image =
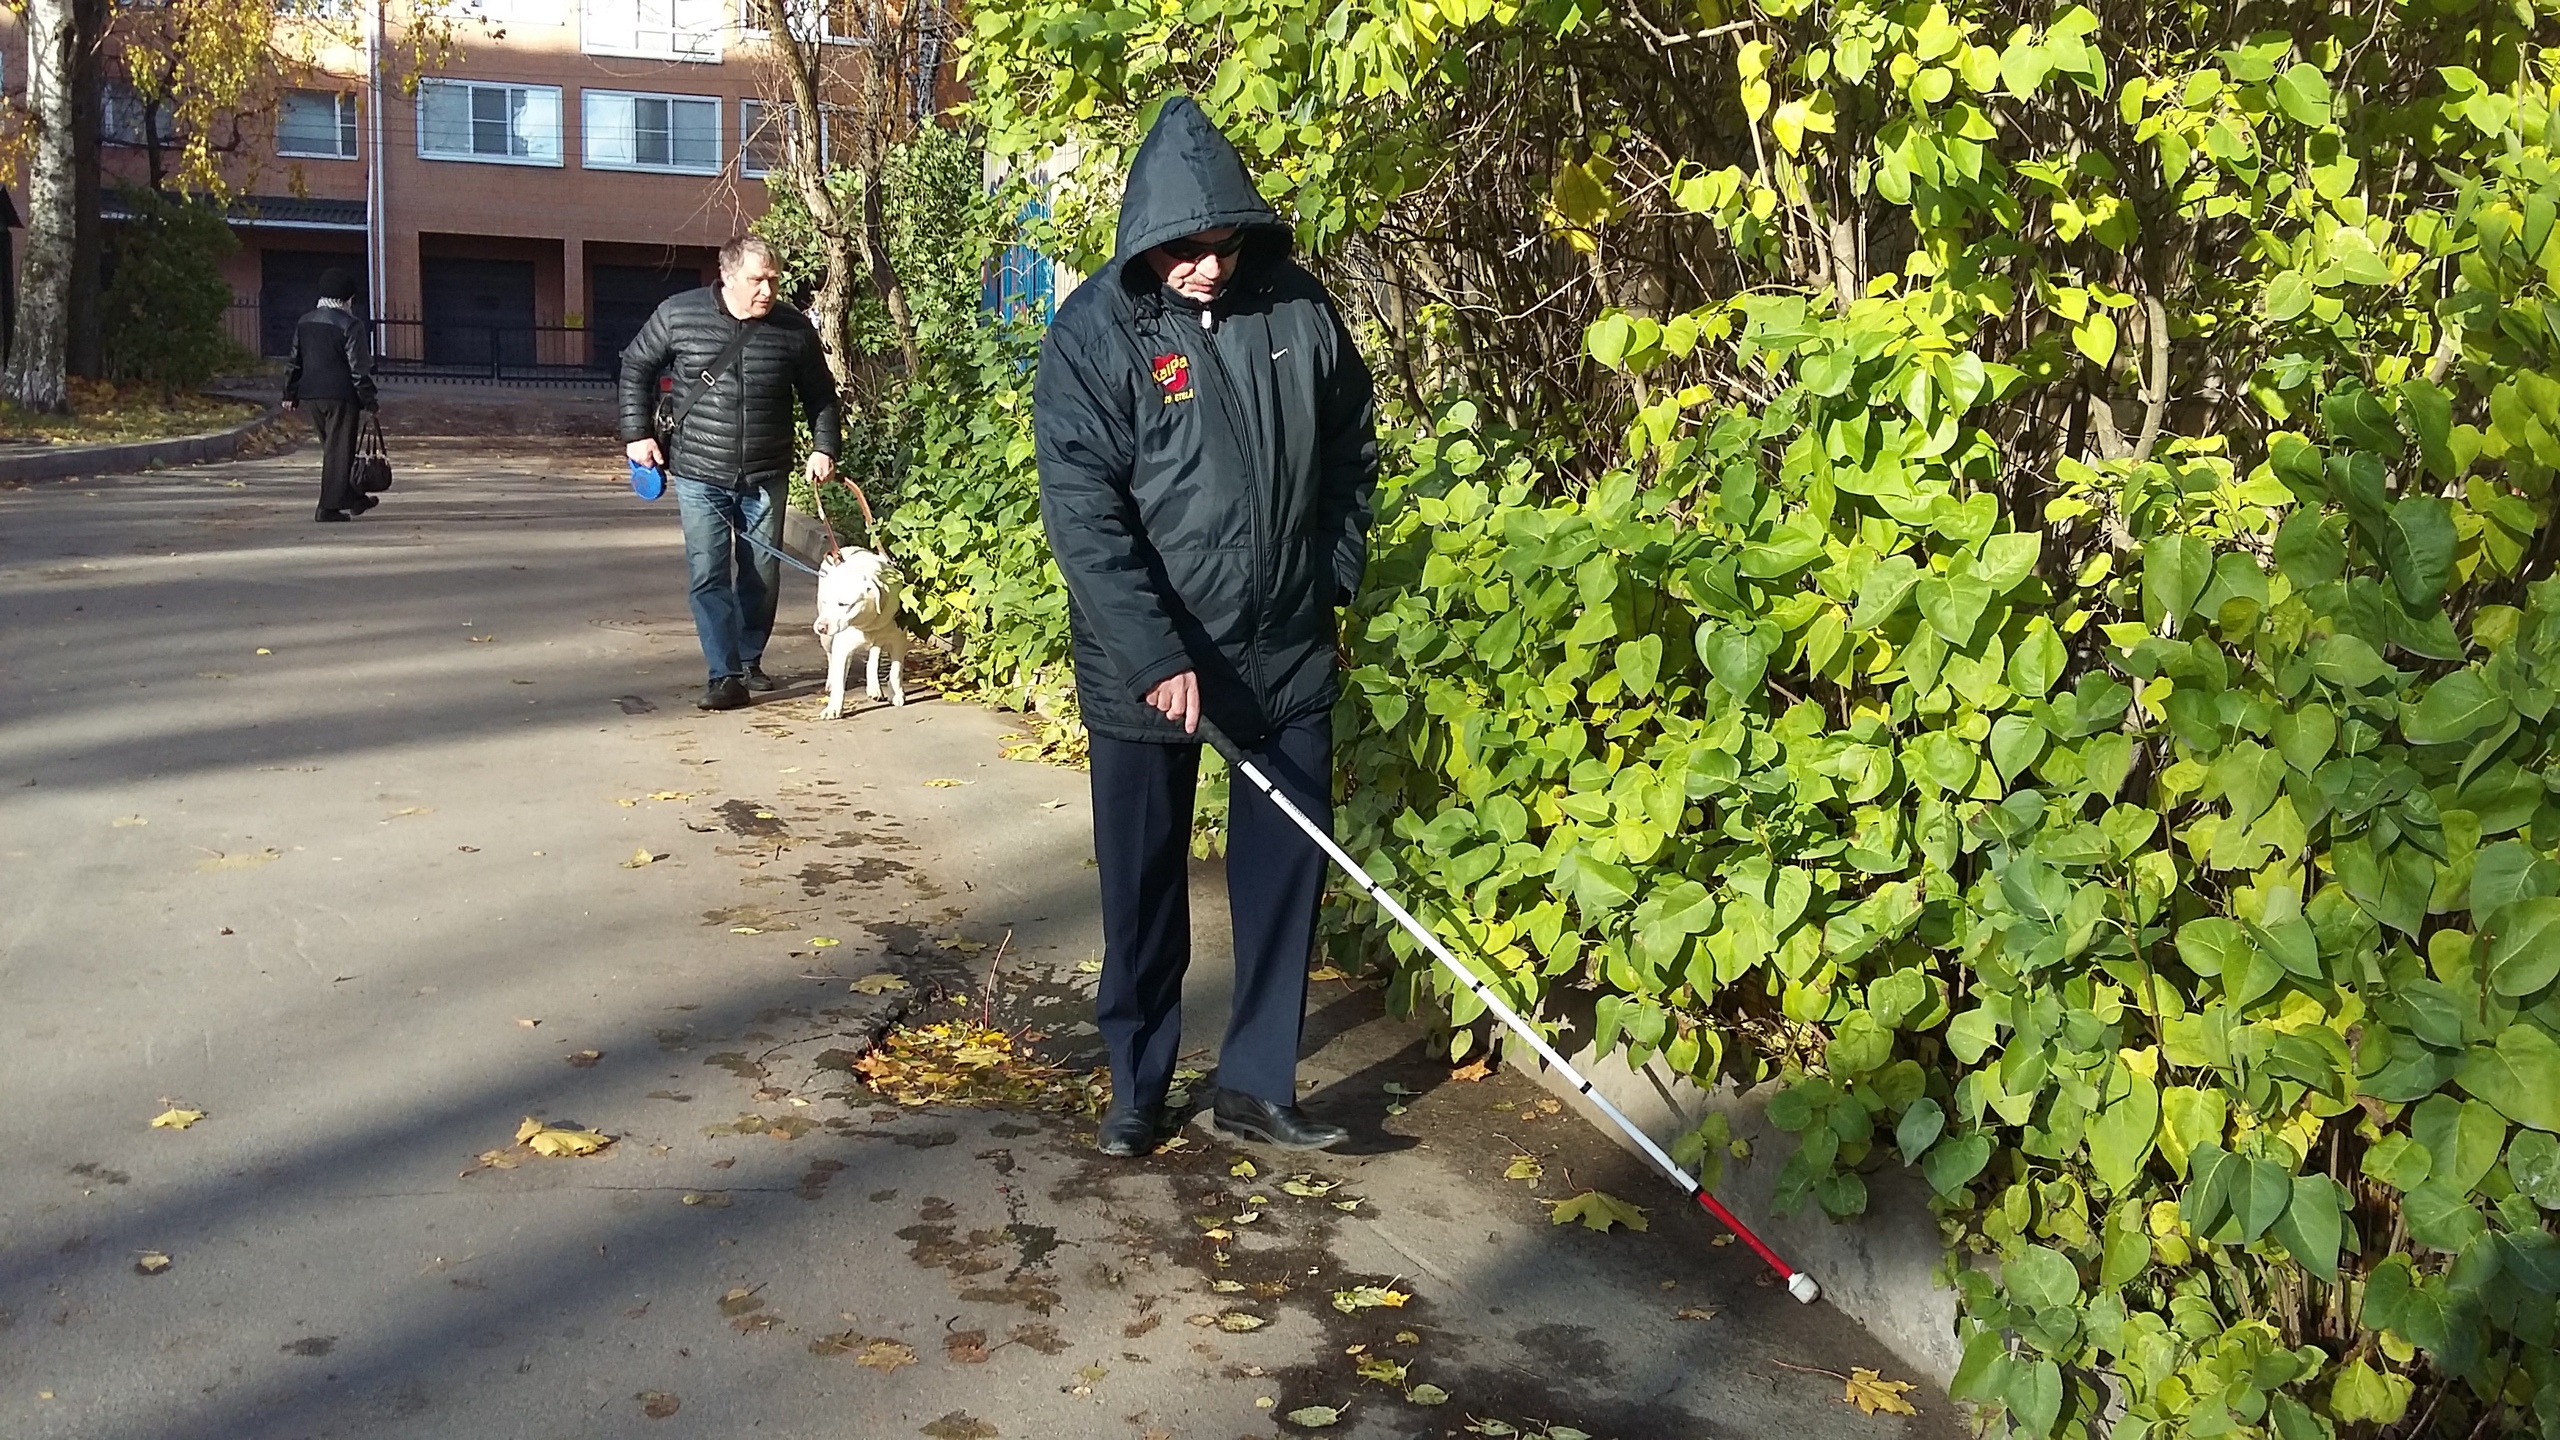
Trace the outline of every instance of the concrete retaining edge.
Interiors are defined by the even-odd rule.
[[[258,435],[285,422],[285,412],[279,407],[231,429],[193,436],[111,445],[77,447],[26,455],[0,457],[0,483],[18,483],[134,473],[157,468],[236,458]]]
[[[1951,1380],[1963,1356],[1956,1335],[1956,1295],[1935,1278],[1947,1248],[1926,1202],[1931,1192],[1919,1175],[1892,1163],[1864,1176],[1869,1190],[1868,1212],[1855,1223],[1835,1224],[1811,1200],[1792,1217],[1774,1216],[1770,1203],[1781,1164],[1797,1142],[1766,1121],[1764,1097],[1746,1097],[1729,1084],[1711,1092],[1669,1072],[1657,1057],[1640,1070],[1630,1068],[1624,1050],[1599,1058],[1587,1045],[1567,1061],[1664,1149],[1715,1111],[1724,1113],[1735,1138],[1749,1141],[1750,1160],[1727,1159],[1716,1197],[1786,1260],[1817,1279],[1826,1302],[1854,1320],[1913,1369],[1942,1387]],[[1625,1149],[1637,1150],[1597,1108],[1523,1045],[1505,1044],[1505,1055]],[[1653,1206],[1644,1195],[1625,1198]]]

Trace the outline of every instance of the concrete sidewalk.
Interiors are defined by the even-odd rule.
[[[312,525],[308,455],[0,493],[0,1154],[0,1434],[11,1437],[894,1436],[1238,1437],[1308,1433],[1280,1417],[1313,1406],[1342,1411],[1327,1436],[1464,1436],[1479,1420],[1603,1436],[1955,1436],[1952,1405],[1923,1389],[1918,1419],[1862,1416],[1820,1370],[1900,1369],[1836,1312],[1794,1306],[1711,1222],[1514,1076],[1458,1084],[1367,988],[1325,981],[1308,1024],[1310,1103],[1361,1130],[1358,1153],[1280,1160],[1198,1135],[1152,1162],[1103,1162],[1081,1119],[882,1102],[844,1069],[889,1023],[981,1012],[1087,1049],[1097,929],[1083,776],[1000,758],[1004,716],[932,700],[821,723],[811,681],[738,715],[703,715],[673,510],[632,500],[603,449],[590,466],[552,446],[486,441],[413,446],[384,508],[351,525]],[[529,1115],[614,1136],[602,1155],[483,1165]],[[1204,884],[1190,1032],[1213,1039],[1222,1002],[1223,910]],[[1646,1207],[1645,1234],[1551,1225],[1545,1203],[1593,1186]],[[790,586],[774,668],[814,676],[806,586]],[[1365,1284],[1411,1296],[1402,1308],[1337,1309],[1332,1295]],[[148,1124],[172,1105],[208,1112],[183,1131]],[[1504,1180],[1516,1154],[1537,1156],[1543,1180]]]

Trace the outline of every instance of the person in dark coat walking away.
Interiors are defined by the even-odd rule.
[[[771,248],[761,239],[740,236],[720,251],[720,284],[679,294],[662,302],[622,354],[619,433],[631,461],[664,468],[678,502],[689,567],[691,608],[710,677],[700,708],[725,711],[748,704],[750,692],[776,688],[760,664],[774,622],[780,583],[778,550],[796,437],[792,405],[796,395],[809,421],[814,444],[805,469],[814,486],[833,477],[842,408],[815,329],[798,310],[776,299],[780,272]],[[651,426],[660,375],[672,367],[679,394],[700,386],[700,394],[664,454]],[[723,354],[743,336],[743,346],[724,367]]]
[[[377,408],[369,326],[353,312],[356,278],[346,269],[333,267],[322,272],[318,305],[298,322],[281,398],[288,408],[308,407],[322,446],[321,490],[315,520],[340,523],[376,506],[378,500],[358,487],[354,471],[361,416]]]
[[[1337,698],[1335,610],[1355,596],[1364,566],[1378,460],[1372,378],[1323,286],[1290,258],[1290,231],[1255,189],[1236,150],[1188,96],[1167,101],[1131,166],[1112,261],[1063,304],[1042,346],[1033,403],[1043,522],[1068,589],[1080,714],[1088,730],[1105,947],[1096,1018],[1109,1050],[1114,1097],[1098,1136],[1104,1154],[1142,1156],[1155,1148],[1180,1039],[1180,984],[1189,959],[1186,864],[1204,716],[1235,741],[1311,820],[1330,827],[1331,711]],[[1232,1009],[1219,1058],[1213,1120],[1227,1134],[1293,1148],[1326,1148],[1348,1133],[1297,1108],[1295,1072],[1325,858],[1266,797],[1241,785],[1231,788],[1227,867],[1236,951]]]

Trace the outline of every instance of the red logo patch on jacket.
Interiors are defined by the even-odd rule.
[[[1191,384],[1189,361],[1186,355],[1176,352],[1154,357],[1152,376],[1165,392],[1164,403],[1169,404],[1193,399],[1195,392]]]

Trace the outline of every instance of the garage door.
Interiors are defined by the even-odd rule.
[[[428,365],[470,368],[531,367],[536,363],[535,318],[535,265],[530,261],[425,258],[421,260],[422,306],[425,357]]]

